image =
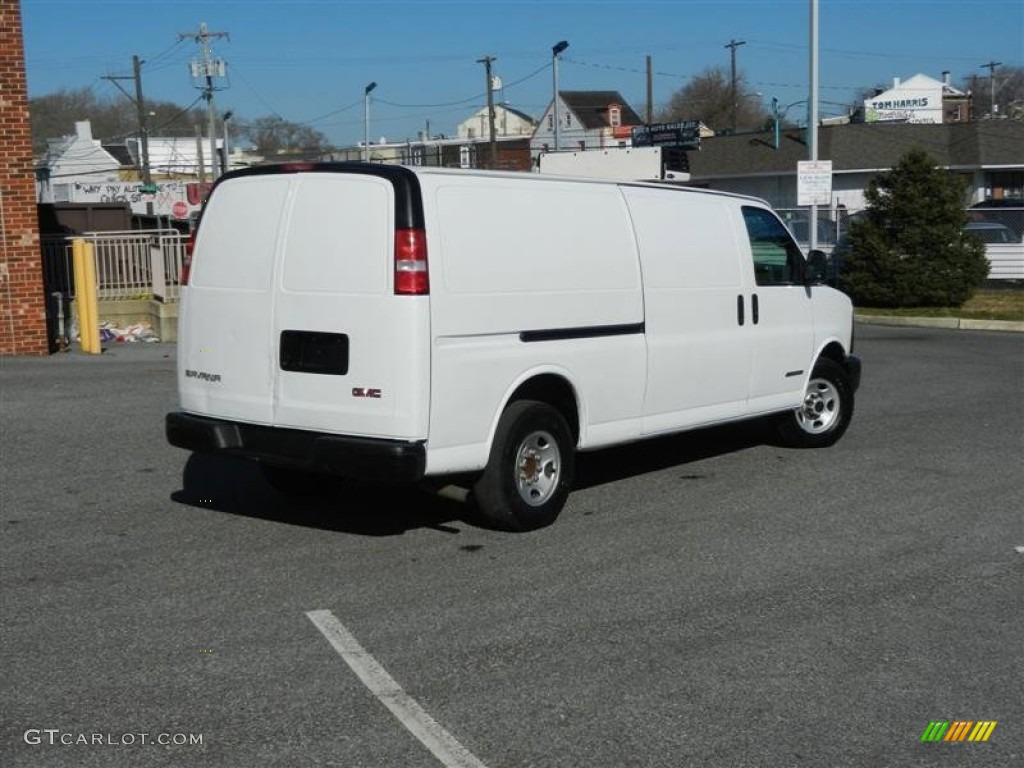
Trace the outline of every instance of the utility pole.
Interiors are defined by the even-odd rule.
[[[133,77],[117,76],[106,76],[102,78],[110,81],[136,106],[140,146],[139,150],[143,184],[142,193],[154,194],[156,189],[152,179],[149,160],[147,123],[143,97],[143,92],[141,78],[141,68],[142,62],[138,56],[133,55]],[[135,93],[134,98],[116,81],[134,79]],[[152,200],[146,202],[147,216],[154,213]]]
[[[746,44],[746,41],[739,41],[731,39],[729,44],[723,47],[731,49],[731,87],[730,91],[731,101],[731,129],[734,134],[737,127],[737,82],[736,59],[736,49],[740,46]]]
[[[216,113],[213,93],[220,89],[214,85],[214,78],[226,78],[226,63],[221,59],[214,59],[212,55],[211,39],[228,38],[228,34],[223,32],[209,32],[205,22],[200,24],[198,33],[185,33],[178,36],[179,40],[190,38],[199,44],[202,58],[190,61],[190,72],[192,77],[201,83],[195,87],[203,89],[203,98],[207,101],[210,148],[211,181],[215,181],[218,175],[216,145],[217,136],[216,123]]]
[[[487,101],[488,111],[490,167],[492,170],[497,168],[497,147],[495,121],[495,114],[493,94],[493,81],[491,63],[497,59],[491,55],[487,55],[476,61],[485,65],[485,73],[487,85]]]
[[[197,161],[197,170],[198,180],[200,184],[205,183],[205,170],[202,143],[202,128],[200,123],[195,123],[196,139]]]
[[[980,68],[988,68],[990,72],[990,118],[994,118],[998,110],[997,109],[995,99],[995,68],[1001,65],[1001,62],[990,61],[989,63],[980,65]]]
[[[646,123],[649,127],[653,121],[653,82],[652,57],[648,54],[646,57],[646,98],[647,102],[646,115]]]

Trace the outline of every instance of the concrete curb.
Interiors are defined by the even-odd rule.
[[[944,317],[935,318],[855,314],[855,320],[860,323],[867,324],[896,326],[923,327],[966,330],[983,330],[1009,332],[1024,332],[1024,321],[1008,321]]]

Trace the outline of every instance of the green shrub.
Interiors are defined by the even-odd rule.
[[[865,193],[868,204],[865,216],[851,222],[849,248],[845,254],[840,286],[858,305],[879,307],[960,306],[987,277],[989,268],[984,246],[978,238],[961,235],[967,217],[964,201],[964,184],[956,177],[937,167],[931,157],[923,150],[912,150],[902,157],[895,167],[872,180]]]

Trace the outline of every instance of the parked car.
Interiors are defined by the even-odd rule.
[[[827,219],[818,219],[817,224],[817,244],[819,248],[823,246],[829,248],[836,244],[836,223]],[[809,234],[810,230],[808,219],[789,219],[784,222],[799,244],[806,246],[810,240]]]
[[[998,222],[983,220],[976,220],[967,222],[962,230],[964,234],[970,234],[978,236],[985,244],[997,244],[1018,243],[1022,242],[1022,237],[1010,228]]]
[[[1019,237],[1015,242],[1020,242],[1020,237],[1024,237],[1024,198],[1005,198],[997,200],[988,200],[972,205],[968,210],[969,221],[988,221],[1000,223],[1013,231]]]

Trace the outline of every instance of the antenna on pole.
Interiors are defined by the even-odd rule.
[[[216,180],[218,175],[216,144],[217,137],[216,124],[216,114],[213,95],[215,91],[220,90],[228,86],[216,86],[215,78],[225,79],[227,75],[227,66],[223,59],[214,58],[210,40],[223,38],[230,39],[227,32],[210,32],[205,22],[200,24],[198,33],[186,33],[177,35],[179,40],[192,39],[200,46],[201,57],[191,60],[189,65],[191,77],[197,82],[196,87],[203,90],[203,98],[207,101],[209,128],[211,180]]]

